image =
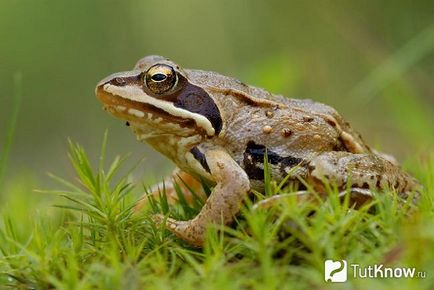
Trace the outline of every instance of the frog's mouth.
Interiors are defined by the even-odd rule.
[[[201,128],[197,127],[194,119],[175,116],[154,105],[133,100],[108,92],[104,89],[104,85],[99,85],[96,89],[96,96],[104,104],[104,109],[106,110],[116,117],[129,122],[137,124],[143,124],[165,127],[175,124],[183,128],[190,128],[200,130]]]

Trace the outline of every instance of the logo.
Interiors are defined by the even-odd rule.
[[[333,260],[329,259],[324,261],[324,280],[327,282],[339,283],[347,281],[348,275],[355,279],[360,278],[364,279],[368,278],[392,278],[396,279],[403,278],[426,278],[427,274],[426,271],[419,271],[414,267],[388,267],[382,264],[377,264],[364,266],[354,263],[348,264],[346,260]]]
[[[345,260],[336,260],[338,261],[330,260],[325,260],[324,265],[324,278],[326,282],[346,282],[347,280],[347,261]]]

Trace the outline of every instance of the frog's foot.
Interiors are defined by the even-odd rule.
[[[136,212],[140,210],[149,202],[149,198],[152,197],[158,199],[159,195],[164,192],[166,196],[169,203],[176,203],[178,200],[178,195],[176,191],[176,186],[178,186],[184,196],[185,200],[190,204],[192,203],[193,197],[191,192],[193,192],[204,200],[206,199],[206,195],[203,189],[202,184],[198,181],[191,175],[177,168],[173,171],[171,175],[165,178],[163,182],[157,184],[151,187],[150,193],[145,195],[140,199],[135,207]]]
[[[246,174],[227,152],[216,150],[211,150],[205,153],[206,161],[209,167],[211,174],[217,184],[198,215],[193,219],[186,221],[179,221],[159,215],[154,216],[153,218],[157,225],[165,224],[168,230],[175,234],[179,238],[195,246],[200,247],[203,245],[207,226],[214,224],[228,224],[232,222],[235,215],[239,210],[242,202],[247,195],[250,188],[249,180]]]
[[[203,245],[206,228],[204,225],[198,224],[194,220],[186,221],[179,221],[169,217],[165,217],[165,215],[157,214],[152,217],[152,219],[155,223],[157,227],[161,227],[161,225],[165,224],[165,227],[174,234],[181,239],[187,242],[193,246],[200,247]]]

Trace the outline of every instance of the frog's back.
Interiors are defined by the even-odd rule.
[[[190,80],[201,87],[207,88],[212,92],[219,91],[223,92],[225,91],[238,92],[246,95],[251,98],[260,99],[284,103],[288,101],[288,99],[280,95],[275,95],[261,88],[256,87],[248,85],[235,78],[230,77],[219,74],[220,73],[198,70],[185,70]]]
[[[238,96],[241,101],[250,102],[250,105],[254,105],[255,100],[260,105],[262,100],[273,102],[276,104],[280,104],[294,110],[333,116],[339,122],[343,125],[346,123],[334,108],[324,104],[316,102],[310,99],[294,99],[271,93],[262,88],[248,85],[235,78],[230,77],[219,74],[220,73],[198,70],[186,70],[189,78],[195,83],[202,87],[207,88],[212,92],[230,92],[234,94],[239,93]]]
[[[329,151],[347,151],[355,153],[372,152],[365,144],[358,133],[354,131],[335,109],[327,105],[308,99],[293,99],[271,93],[263,89],[245,84],[239,80],[216,73],[197,70],[186,70],[189,78],[198,85],[205,88],[218,101],[224,115],[223,119],[226,123],[223,142],[225,147],[232,147],[246,146],[251,141],[256,143],[267,144],[268,149],[280,152],[290,151],[297,155],[309,155],[320,152]],[[233,151],[239,152],[241,150],[237,149]]]

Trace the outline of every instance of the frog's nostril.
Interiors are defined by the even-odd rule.
[[[124,78],[120,77],[115,77],[115,78],[111,80],[111,83],[114,85],[118,86],[122,86],[126,85],[126,80]]]

